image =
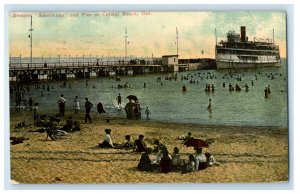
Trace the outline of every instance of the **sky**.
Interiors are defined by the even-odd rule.
[[[32,15],[33,35],[32,34],[33,48],[33,57],[62,56],[90,56],[116,57],[125,56],[125,31],[127,31],[127,56],[150,57],[160,57],[163,55],[172,55],[177,54],[176,31],[176,27],[178,32],[178,50],[179,58],[214,58],[215,54],[216,33],[217,35],[217,41],[226,40],[226,34],[230,29],[240,34],[240,26],[246,26],[246,36],[251,40],[255,38],[273,39],[273,28],[275,33],[275,43],[279,45],[280,49],[280,54],[282,58],[286,58],[286,13],[281,11],[222,11],[218,12],[10,12],[8,25],[9,29],[9,54],[13,57],[21,56],[30,57],[30,15]]]

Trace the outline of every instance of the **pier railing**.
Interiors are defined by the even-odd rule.
[[[139,58],[121,59],[123,58],[117,59],[107,59],[101,58],[99,59],[94,57],[86,58],[68,57],[70,58],[50,58],[40,57],[32,58],[32,62],[29,57],[23,57],[10,57],[9,63],[9,67],[11,70],[16,69],[41,69],[68,68],[68,67],[73,68],[78,68],[102,66],[102,67],[121,66],[144,66],[161,65],[161,58]]]

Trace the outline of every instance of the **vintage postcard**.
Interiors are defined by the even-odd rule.
[[[254,183],[289,182],[288,118],[287,35],[286,12],[281,11],[155,12],[144,11],[128,12],[9,12],[8,20],[10,116],[10,165],[11,179],[14,183],[27,184],[66,184],[149,183]]]

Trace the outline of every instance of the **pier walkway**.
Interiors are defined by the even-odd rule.
[[[112,63],[104,63],[106,64],[95,62],[94,63],[88,62],[75,62],[67,63],[69,62],[59,63],[34,63],[30,64],[26,63],[11,63],[9,66],[9,73],[10,81],[15,81],[22,80],[27,81],[50,80],[64,80],[68,78],[87,78],[105,76],[128,75],[132,75],[148,73],[157,73],[163,70],[161,64],[140,64],[128,63],[116,62]]]

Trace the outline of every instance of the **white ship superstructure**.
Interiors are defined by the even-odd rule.
[[[274,66],[279,63],[280,63],[280,59],[279,46],[274,44],[274,38],[270,40],[271,39],[262,40],[264,39],[260,39],[256,40],[254,37],[254,41],[248,41],[248,37],[246,37],[246,30],[245,26],[241,26],[241,34],[236,33],[233,31],[229,31],[227,34],[227,41],[220,41],[216,46],[216,64],[218,69],[227,68],[242,68],[261,67]]]

